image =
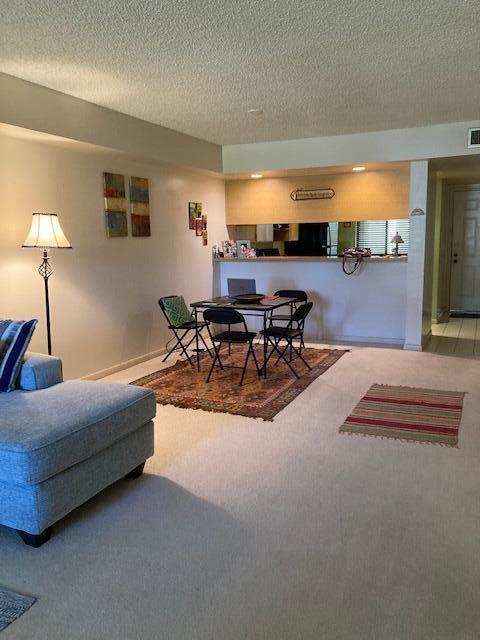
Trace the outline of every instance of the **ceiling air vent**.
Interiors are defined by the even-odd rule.
[[[480,128],[470,128],[468,131],[468,148],[471,148],[480,147]]]

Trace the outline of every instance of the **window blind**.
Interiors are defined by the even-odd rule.
[[[362,248],[371,248],[372,254],[383,255],[386,253],[386,245],[387,221],[383,220],[378,221],[369,221],[357,223],[357,245]]]
[[[364,248],[370,248],[373,254],[379,255],[392,254],[395,249],[395,244],[391,244],[391,240],[397,232],[405,242],[399,245],[399,254],[404,255],[408,254],[409,238],[409,220],[401,220],[387,220],[358,222],[356,230],[357,232],[357,246]]]

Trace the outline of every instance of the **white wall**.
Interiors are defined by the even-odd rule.
[[[27,318],[37,317],[40,321],[32,341],[32,349],[46,352],[43,282],[36,270],[41,260],[41,251],[21,249],[34,211],[58,212],[62,226],[73,247],[72,251],[52,251],[52,265],[55,271],[50,281],[53,341],[53,352],[63,358],[66,377],[76,377],[104,369],[162,348],[169,336],[157,304],[159,296],[180,292],[189,301],[211,295],[212,277],[211,243],[227,236],[224,220],[224,179],[191,170],[175,169],[168,165],[138,163],[121,154],[79,144],[78,148],[22,139],[0,132],[0,280],[2,284],[0,317]],[[151,221],[152,237],[107,239],[104,224],[102,181],[103,170],[146,177],[150,179]],[[201,201],[208,218],[209,247],[202,246],[202,240],[188,229],[188,200]]]
[[[372,259],[364,263],[358,273],[349,277],[343,273],[341,261],[334,259],[330,261],[255,260],[215,262],[217,294],[227,295],[227,277],[256,279],[256,290],[261,293],[272,293],[280,289],[301,289],[307,291],[310,298],[315,304],[306,324],[306,340],[320,342],[325,340],[340,342],[344,341],[403,344],[405,333],[405,311],[407,262],[402,260],[376,261]],[[249,319],[250,327],[261,328],[253,320]]]
[[[405,349],[422,351],[425,326],[424,301],[424,279],[430,277],[426,271],[426,249],[427,217],[434,214],[427,206],[428,182],[428,161],[417,161],[411,163],[410,181],[410,198],[409,251],[406,290]],[[423,215],[411,215],[415,209],[423,210]],[[430,301],[431,299],[431,284],[430,287]],[[432,228],[429,222],[428,229]]]
[[[425,257],[422,324],[422,345],[425,346],[431,334],[432,316],[433,312],[434,282],[435,239],[435,227],[437,200],[437,182],[436,173],[429,164],[428,170],[427,191],[427,205],[425,235]]]
[[[442,202],[444,195],[443,180],[437,177],[436,184],[435,207],[434,253],[433,262],[433,281],[432,304],[432,322],[436,322],[442,319],[445,312],[445,308],[444,291],[442,278],[443,272],[444,256],[442,250],[445,236],[444,221],[444,217],[442,207]]]
[[[414,128],[322,137],[224,146],[222,150],[224,174],[284,169],[300,169],[329,166],[437,158],[479,154],[480,148],[467,149],[468,127],[480,127],[480,121],[461,122]]]

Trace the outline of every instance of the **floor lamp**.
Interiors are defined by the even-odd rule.
[[[50,259],[48,253],[49,249],[71,249],[72,247],[63,232],[59,223],[57,214],[51,213],[33,213],[31,227],[27,237],[22,246],[24,248],[39,248],[43,250],[43,260],[38,270],[39,274],[44,278],[47,335],[48,355],[52,355],[51,340],[51,334],[50,313],[48,281],[53,272],[49,261]]]

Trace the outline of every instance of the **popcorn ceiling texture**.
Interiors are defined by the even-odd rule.
[[[459,3],[442,0],[406,0],[400,3],[387,0],[307,0],[294,2],[283,0],[169,0],[154,0],[94,2],[83,0],[26,0],[1,3],[0,12],[0,71],[222,145],[418,126],[477,118],[480,95],[478,72],[480,57],[480,3],[476,0],[463,0]],[[264,116],[251,116],[246,113],[250,107],[262,107]]]

